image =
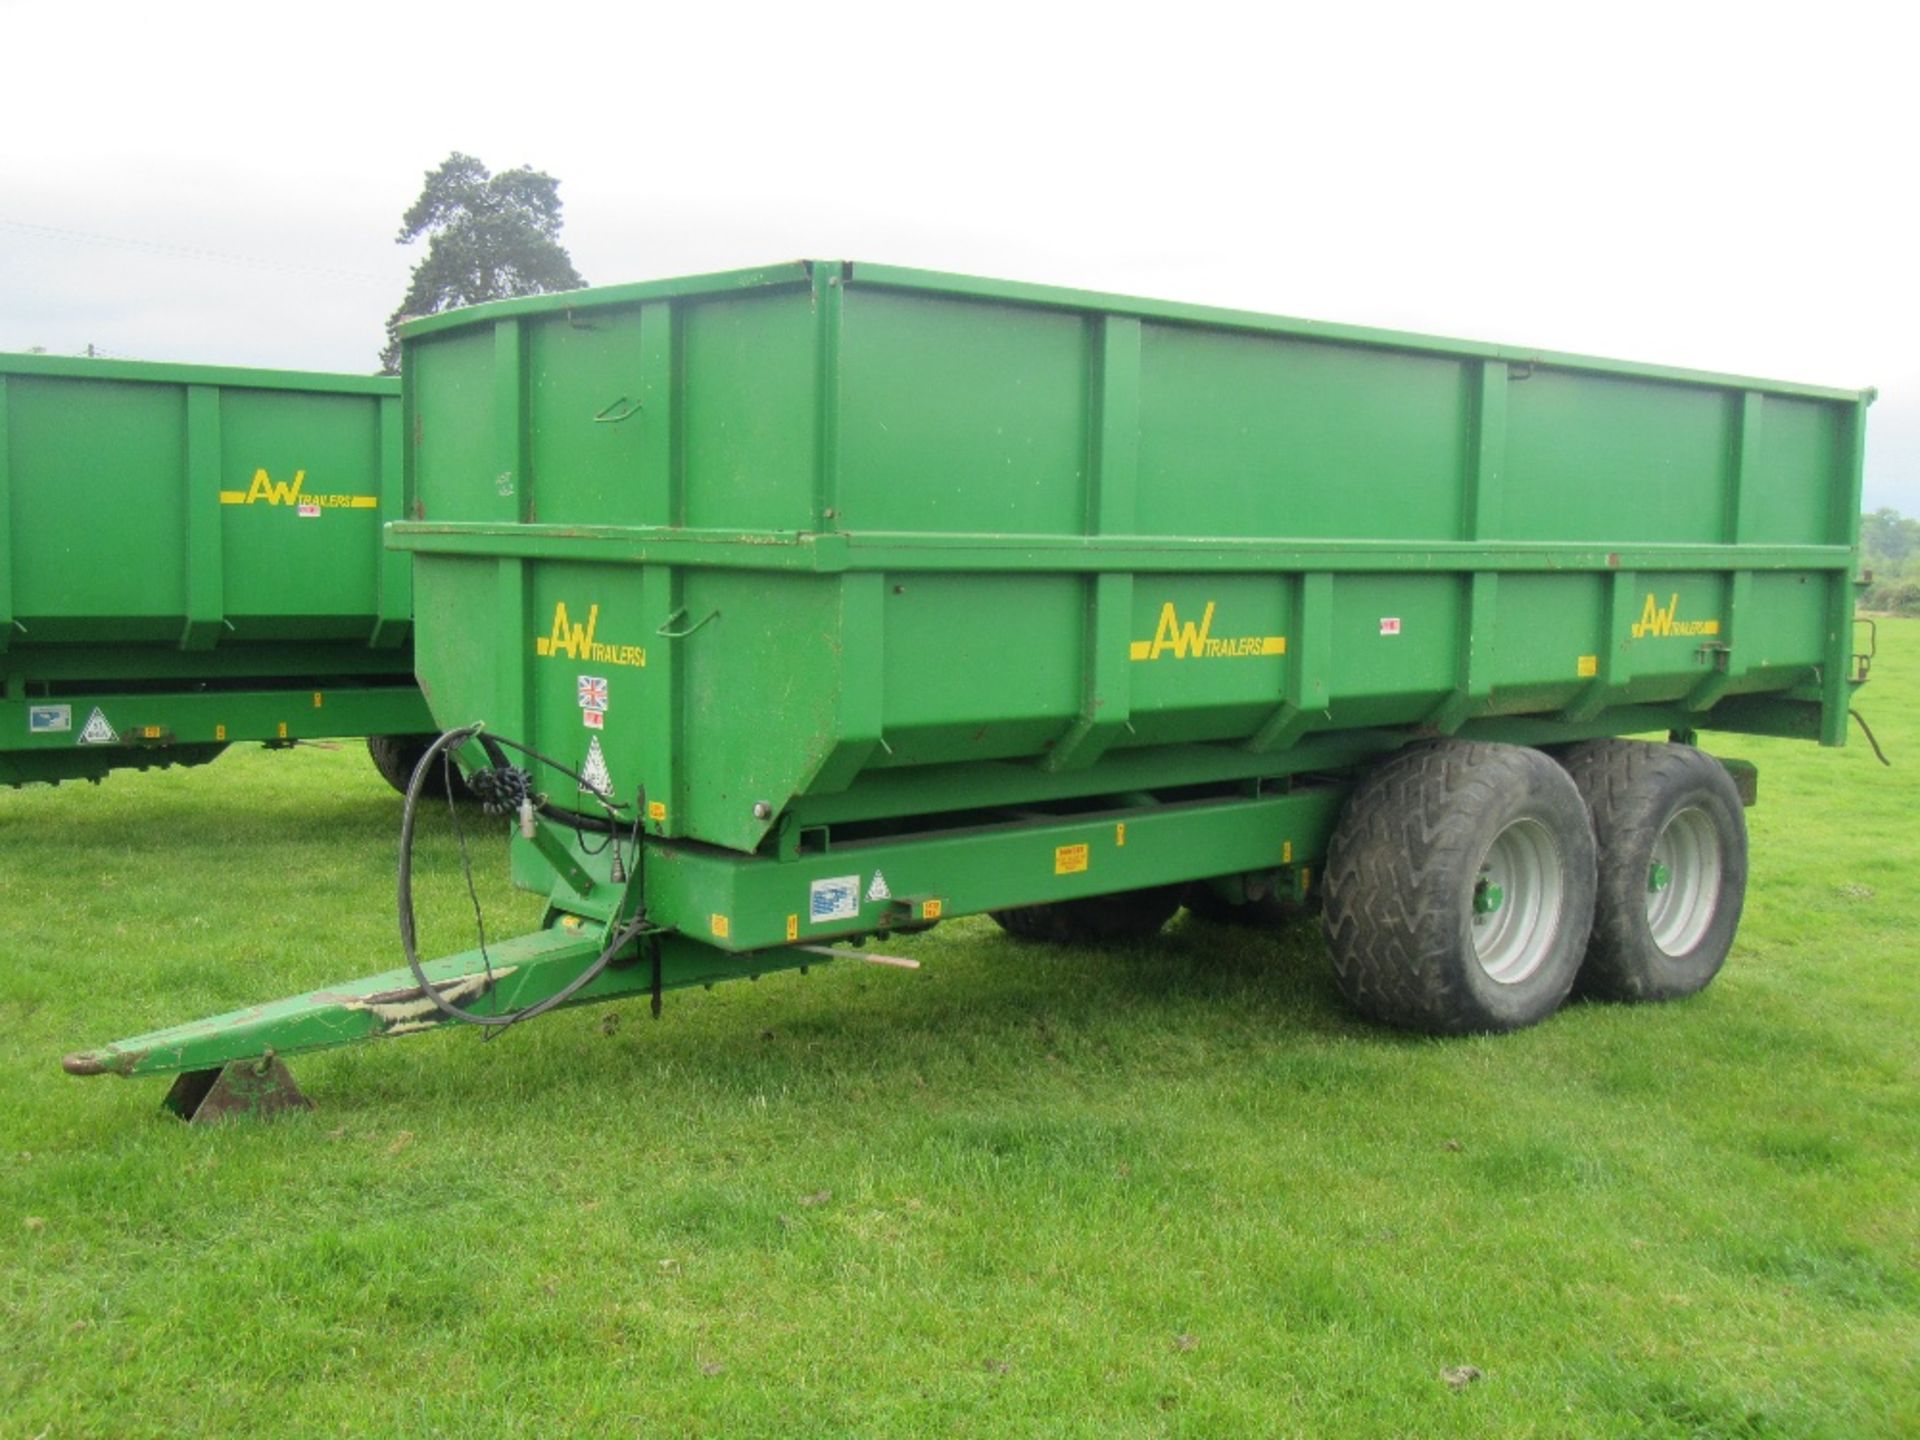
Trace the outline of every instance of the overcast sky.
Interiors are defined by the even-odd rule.
[[[589,283],[613,283],[805,256],[877,260],[1851,387],[1874,385],[1865,501],[1920,515],[1920,303],[1913,22],[1901,9],[1840,5],[1242,5],[688,5],[158,5],[0,2],[0,347],[333,370],[370,370],[416,254],[392,238],[425,173],[456,148],[499,168],[529,163],[561,179],[568,247]]]

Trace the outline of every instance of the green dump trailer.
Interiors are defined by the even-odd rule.
[[[1119,942],[1151,936],[1183,904],[1266,920],[1319,901],[1341,989],[1365,1015],[1441,1033],[1511,1029],[1548,1016],[1575,987],[1628,1000],[1682,996],[1708,983],[1729,950],[1742,902],[1752,768],[1713,761],[1690,744],[1703,728],[1842,744],[1863,668],[1852,629],[1865,394],[866,265],[818,262],[492,304],[417,321],[405,330],[405,431],[413,509],[388,537],[415,565],[417,667],[443,737],[416,777],[412,802],[437,790],[447,751],[511,826],[513,878],[550,902],[537,932],[437,961],[413,953],[408,806],[400,872],[404,969],[68,1057],[74,1073],[178,1073],[176,1109],[260,1107],[287,1095],[280,1055],[444,1023],[511,1024],[544,1008],[799,968],[953,917],[986,911],[1023,941]]]
[[[381,547],[381,525],[401,517],[404,491],[399,383],[391,379],[0,354],[0,784],[99,778],[114,769],[205,763],[234,741],[288,744],[313,737],[372,736],[376,763],[402,786],[433,722],[412,676],[410,564]]]

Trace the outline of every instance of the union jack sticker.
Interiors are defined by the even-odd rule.
[[[608,711],[608,681],[603,677],[581,675],[577,679],[578,705],[584,710],[596,712]]]

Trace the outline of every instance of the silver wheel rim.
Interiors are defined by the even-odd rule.
[[[1711,924],[1719,903],[1723,873],[1723,856],[1719,833],[1706,813],[1695,806],[1672,815],[1656,839],[1652,850],[1647,881],[1646,906],[1648,923],[1655,946],[1668,956],[1681,957],[1697,947]]]
[[[1498,984],[1518,984],[1533,975],[1545,961],[1558,934],[1564,901],[1563,871],[1560,845],[1551,831],[1540,821],[1522,818],[1511,823],[1496,835],[1481,863],[1469,900],[1472,914],[1471,931],[1475,957],[1482,970]]]

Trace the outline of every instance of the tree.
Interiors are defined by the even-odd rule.
[[[427,237],[427,252],[414,267],[408,292],[387,323],[388,343],[380,355],[383,373],[398,374],[400,353],[398,330],[402,320],[488,300],[577,289],[585,284],[558,238],[562,221],[557,179],[525,166],[494,175],[476,158],[456,151],[426,176],[422,193],[404,215],[397,243],[407,245]]]
[[[1891,580],[1903,574],[1908,561],[1920,548],[1920,520],[1904,517],[1892,508],[1883,508],[1863,514],[1861,537],[1863,556],[1868,566],[1882,579]]]

